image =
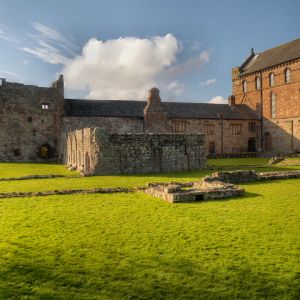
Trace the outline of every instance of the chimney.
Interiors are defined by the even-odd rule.
[[[167,132],[167,113],[164,109],[161,104],[161,99],[159,95],[159,89],[155,87],[151,89],[150,88],[148,96],[147,103],[147,104],[144,110],[144,132],[160,133]]]
[[[154,87],[150,89],[148,93],[149,93],[148,96],[148,100],[147,98],[148,105],[154,105],[159,106],[161,103],[161,99],[159,93],[160,92],[158,88]]]
[[[232,95],[228,97],[228,103],[231,107],[232,106],[236,105],[235,101],[235,97],[236,96]]]

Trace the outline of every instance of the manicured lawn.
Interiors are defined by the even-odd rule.
[[[215,170],[202,170],[201,171],[169,173],[151,174],[133,175],[127,176],[123,175],[115,176],[95,176],[89,177],[67,178],[35,179],[31,180],[9,181],[0,181],[0,192],[26,192],[30,191],[34,192],[39,191],[73,189],[81,189],[113,187],[124,187],[131,188],[139,186],[144,186],[150,182],[173,182],[171,181],[184,182],[195,181],[199,180],[203,177],[217,171]],[[300,169],[300,166],[289,167],[281,166],[283,167],[271,166],[266,167],[261,167],[256,169],[259,172],[268,171]],[[255,169],[252,167],[236,167],[239,169]],[[77,175],[75,174],[77,173],[71,172],[69,173]]]
[[[44,163],[0,163],[0,178],[16,177],[20,177],[30,175],[44,175],[48,174],[59,175],[75,175],[78,173],[76,172],[71,172],[66,169],[63,165]]]
[[[245,166],[249,165],[256,166],[266,165],[268,163],[269,159],[267,158],[226,158],[224,159],[208,159],[208,165],[213,166],[221,167],[236,166]]]
[[[299,262],[300,246],[300,179],[247,184],[245,197],[220,201],[210,201],[185,204],[171,204],[142,193],[77,195],[0,199],[0,299],[161,299],[300,299],[300,266]],[[125,176],[102,176],[78,178],[63,178],[0,182],[0,192],[48,190],[122,186],[127,187],[140,186],[149,182],[174,181],[193,181],[215,171],[205,171]],[[43,166],[26,164],[20,176],[14,164],[0,164],[0,170],[5,170],[7,177],[18,177],[30,174],[46,174],[54,171],[72,173],[57,165]],[[261,168],[257,171],[286,169],[277,166]],[[245,166],[248,162],[240,160],[239,164]]]
[[[260,184],[250,184],[246,186],[248,192],[246,197],[238,199],[172,205],[155,198],[139,193],[104,195],[58,196],[30,198],[1,199],[0,204],[0,223],[1,231],[0,254],[0,299],[219,299],[299,299],[299,250],[300,210],[299,199],[300,179]]]

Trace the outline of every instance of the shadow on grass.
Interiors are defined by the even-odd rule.
[[[230,201],[241,201],[248,198],[253,198],[257,197],[262,196],[261,194],[246,192],[246,190],[244,196],[236,197],[225,198],[219,199],[213,199],[197,201],[185,202],[173,204],[173,205],[184,204],[189,204],[202,205],[200,204],[211,202],[218,203],[218,202],[222,203]]]
[[[10,263],[0,271],[0,299],[22,299],[26,297],[30,299],[164,299],[273,299],[299,299],[299,276],[293,276],[285,277],[281,274],[258,270],[255,265],[251,266],[244,264],[240,265],[238,260],[227,261],[219,267],[212,267],[195,260],[179,257],[166,258],[162,255],[155,257],[133,257],[122,259],[122,253],[110,253],[110,257],[115,257],[114,262],[97,263],[91,268],[84,267],[84,262],[80,257],[75,264],[69,264],[65,261],[58,259],[56,264],[43,264],[39,262],[29,262],[21,258],[23,265]],[[221,261],[221,257],[217,258]]]

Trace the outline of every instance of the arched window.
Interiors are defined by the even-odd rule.
[[[275,77],[274,73],[270,73],[269,76],[269,85],[270,87],[274,87],[275,83]]]
[[[261,78],[258,76],[255,78],[256,90],[260,90],[261,88]]]
[[[270,98],[271,96],[271,116],[272,118],[276,118],[276,94],[273,92],[272,91]]]
[[[245,79],[242,84],[243,86],[243,93],[247,93],[247,82]]]
[[[288,68],[286,68],[285,71],[284,75],[285,73],[285,83],[289,83],[291,80],[291,70]]]

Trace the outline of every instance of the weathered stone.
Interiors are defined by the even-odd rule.
[[[204,150],[204,135],[200,134],[114,134],[106,133],[102,130],[98,128],[85,128],[68,134],[64,163],[76,165],[84,171],[80,172],[84,175],[99,174],[125,174],[138,173],[161,172],[192,170],[199,170],[206,167],[206,160]]]
[[[276,164],[285,160],[285,158],[283,157],[273,157],[269,160],[268,165],[272,165]]]

